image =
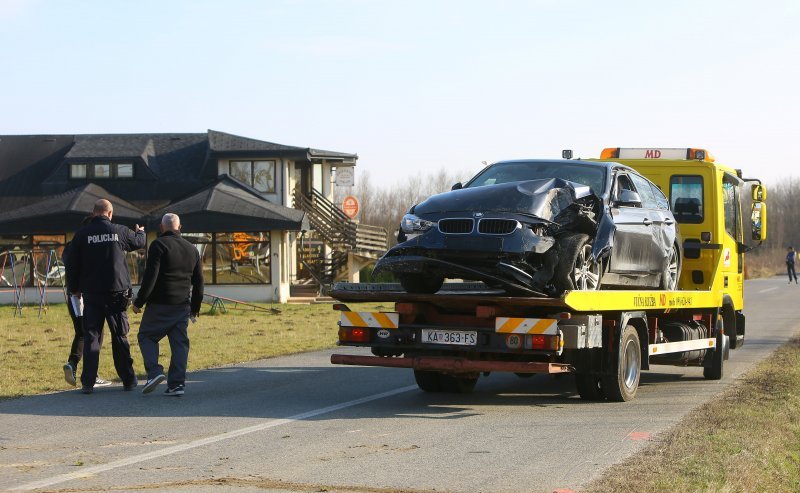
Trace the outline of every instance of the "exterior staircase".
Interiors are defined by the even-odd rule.
[[[350,278],[362,268],[376,261],[387,250],[387,234],[384,228],[356,223],[352,220],[340,209],[316,190],[312,190],[310,194],[304,194],[297,187],[294,192],[294,208],[305,211],[313,231],[301,240],[299,252],[299,261],[303,267],[297,278],[303,278],[324,292],[325,287],[335,282]],[[326,256],[323,245],[328,247],[329,251]]]

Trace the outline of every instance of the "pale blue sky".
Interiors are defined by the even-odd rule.
[[[357,170],[369,170],[374,183],[388,186],[410,173],[426,173],[440,169],[475,171],[482,161],[526,157],[560,157],[561,148],[574,148],[577,157],[597,157],[603,147],[707,147],[721,162],[774,182],[784,175],[800,175],[797,164],[800,144],[800,1],[558,1],[272,1],[123,1],[0,0],[0,134],[63,133],[202,132],[209,128],[274,142],[360,154]]]

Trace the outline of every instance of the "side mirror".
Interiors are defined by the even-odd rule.
[[[765,241],[767,237],[767,214],[766,203],[760,202],[755,202],[752,204],[751,215],[751,229],[752,233],[751,238],[755,241]]]
[[[620,191],[618,198],[616,202],[618,206],[622,206],[633,207],[641,206],[642,202],[640,195],[636,192],[629,190],[625,189]]]
[[[762,185],[758,184],[754,184],[752,187],[752,200],[756,202],[762,202],[766,200],[767,193],[766,188]]]
[[[463,186],[461,182],[456,182],[451,188],[451,190],[458,190],[463,188]]]

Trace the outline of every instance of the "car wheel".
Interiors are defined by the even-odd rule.
[[[601,264],[591,260],[592,248],[589,236],[585,234],[571,234],[561,238],[559,242],[559,260],[554,273],[553,283],[559,291],[574,290],[588,291],[600,289],[602,271]]]
[[[663,272],[660,287],[662,289],[671,291],[677,289],[680,272],[680,259],[678,247],[673,244],[668,257],[668,261]]]
[[[443,277],[435,276],[411,275],[405,275],[400,278],[400,283],[404,290],[409,293],[420,294],[432,294],[438,291],[441,287],[444,281]]]

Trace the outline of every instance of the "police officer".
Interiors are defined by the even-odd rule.
[[[108,322],[115,368],[126,390],[132,390],[138,385],[127,338],[129,327],[126,311],[132,296],[131,284],[126,259],[126,253],[144,248],[146,243],[144,228],[136,225],[135,232],[124,226],[111,223],[114,208],[108,200],[100,199],[95,203],[91,222],[75,234],[66,266],[69,292],[75,295],[82,295],[84,303],[84,363],[81,375],[82,393],[91,394],[96,381],[99,362],[100,336],[103,330],[104,321]]]

